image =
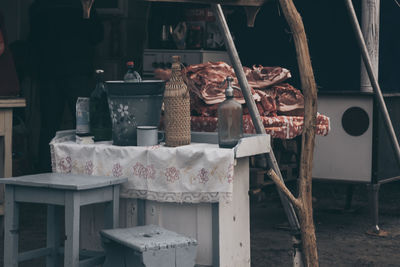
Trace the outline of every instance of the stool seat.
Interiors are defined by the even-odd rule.
[[[128,180],[126,177],[120,177],[94,176],[79,174],[55,173],[41,173],[43,174],[28,175],[24,176],[1,179],[0,183],[13,185],[17,185],[33,187],[52,188],[56,189],[73,190],[77,191],[98,188],[110,186],[120,184]]]
[[[101,234],[106,254],[106,260],[103,267],[112,266],[119,266],[120,262],[128,262],[127,266],[140,266],[153,267],[157,266],[170,267],[187,267],[195,265],[197,242],[196,240],[165,229],[155,225],[147,225],[128,228],[102,230]]]

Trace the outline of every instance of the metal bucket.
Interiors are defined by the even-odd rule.
[[[149,81],[151,82],[131,83],[106,82],[110,111],[112,122],[112,139],[114,145],[125,146],[137,146],[137,126],[158,126],[159,124],[161,113],[161,108],[163,101],[163,94],[165,87],[165,81]]]

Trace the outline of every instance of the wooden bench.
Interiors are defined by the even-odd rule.
[[[191,238],[186,237],[176,233],[154,225],[148,225],[144,226],[139,226],[131,228],[103,230],[101,231],[103,246],[106,252],[106,259],[103,267],[130,266],[159,267],[193,267],[195,264],[197,241]]]

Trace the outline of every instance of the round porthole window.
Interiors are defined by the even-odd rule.
[[[359,107],[352,107],[347,109],[344,113],[342,117],[342,126],[346,133],[347,133],[352,136],[360,136],[366,132],[368,130],[369,126],[369,117],[366,111],[363,109]]]

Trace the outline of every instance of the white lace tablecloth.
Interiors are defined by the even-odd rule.
[[[191,203],[229,201],[232,199],[234,169],[234,149],[220,149],[216,144],[207,144],[193,143],[189,145],[173,148],[160,145],[150,147],[122,146],[114,146],[109,142],[90,144],[76,144],[74,135],[55,136],[50,144],[51,150],[53,172],[111,176],[116,177],[128,177],[128,182],[122,185],[121,196],[127,198],[138,198],[166,202],[182,202]]]

